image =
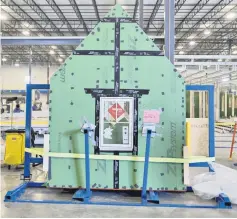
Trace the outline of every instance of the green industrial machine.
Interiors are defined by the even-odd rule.
[[[50,81],[50,152],[61,153],[75,153],[83,155],[85,147],[83,129],[91,128],[90,137],[90,154],[94,156],[90,158],[90,166],[91,188],[98,189],[141,189],[144,163],[140,161],[105,159],[114,156],[123,156],[127,158],[145,156],[146,134],[147,129],[153,129],[151,145],[150,157],[182,158],[185,141],[186,95],[184,81],[173,65],[162,53],[155,44],[137,24],[131,20],[129,15],[118,4],[101,21],[53,75]],[[85,158],[69,158],[51,157],[49,162],[48,187],[73,188],[85,188]],[[185,190],[183,164],[149,162],[148,187],[154,190],[176,190],[181,191]],[[95,158],[101,155],[106,155],[104,160]]]

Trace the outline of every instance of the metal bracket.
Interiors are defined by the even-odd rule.
[[[13,190],[7,192],[7,194],[5,196],[4,202],[12,202],[16,201],[18,197],[19,197],[24,193],[26,188],[27,188],[27,183],[24,183],[22,184]]]
[[[147,197],[147,202],[156,203],[154,204],[159,204],[159,199],[158,192],[156,191],[150,190]]]
[[[80,189],[79,190],[75,192],[72,198],[72,199],[81,201],[85,203],[89,203],[90,198],[92,194],[91,190],[88,195],[88,192],[86,190]]]
[[[31,181],[32,177],[32,175],[31,173],[29,177],[25,177],[24,174],[21,174],[20,176],[20,180],[27,181]]]
[[[219,208],[226,209],[231,209],[231,207],[232,209],[231,202],[228,196],[223,193],[221,193],[216,199],[216,201],[218,205]]]

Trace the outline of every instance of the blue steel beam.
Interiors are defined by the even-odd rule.
[[[45,38],[39,37],[34,37],[36,38],[28,37],[5,37],[3,36],[1,40],[1,44],[4,45],[44,45],[79,45],[82,41],[85,38],[83,37],[77,37],[73,38],[67,37],[58,37],[60,38],[52,37],[48,37],[50,38],[44,37]]]
[[[26,123],[25,132],[25,148],[30,148],[31,146],[31,124],[32,112],[31,108],[32,104],[32,90],[35,89],[43,89],[43,90],[51,88],[49,84],[27,84],[26,87],[26,118],[25,125]],[[24,179],[29,179],[31,178],[30,167],[31,159],[31,154],[27,152],[25,152],[24,171]]]
[[[215,157],[215,144],[214,137],[215,129],[214,110],[214,85],[186,85],[186,90],[189,91],[208,91],[208,114],[209,132],[209,157]],[[206,163],[193,163],[195,164],[190,164],[190,166],[195,167],[208,167],[208,164]]]

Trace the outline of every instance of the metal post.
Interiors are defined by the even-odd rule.
[[[234,117],[234,113],[235,101],[235,97],[233,93],[232,94],[232,105],[231,103],[232,109],[231,116]]]
[[[202,91],[199,91],[199,118],[203,118],[203,110],[202,112],[203,106],[202,93]]]
[[[49,76],[50,66],[50,62],[48,62],[47,67],[47,84],[49,84]],[[49,104],[49,92],[50,92],[48,89],[47,96],[47,104]],[[48,59],[49,61],[49,56]]]
[[[203,117],[201,118],[206,118],[207,113],[206,112],[206,106],[207,102],[206,101],[206,91],[202,91],[202,96],[203,94],[202,101],[202,107],[203,113],[202,111]]]
[[[227,95],[227,91],[225,91],[224,102],[224,115],[226,119],[227,117],[227,100],[228,96]]]
[[[86,177],[86,198],[89,198],[90,196],[90,168],[89,153],[89,134],[87,129],[84,130],[85,140],[85,161]]]
[[[151,131],[152,132],[151,130],[147,130],[146,147],[145,156],[144,167],[143,180],[142,193],[141,197],[142,201],[142,203],[145,203],[147,201],[147,197],[146,193],[147,187],[148,171],[149,158],[150,150]]]
[[[174,63],[174,56],[175,38],[175,14],[174,12],[175,8],[175,4],[174,0],[165,0],[165,25],[164,29],[165,33],[165,56],[170,60],[173,65]]]
[[[27,83],[31,84],[32,72],[32,48],[30,45],[30,47],[29,54],[30,52],[29,59],[29,82]]]
[[[234,40],[230,39],[228,41],[228,54],[231,55],[232,53],[232,45],[233,41]]]
[[[194,103],[195,105],[194,100],[194,92],[192,91],[190,91],[190,118],[194,118],[195,117],[194,112],[194,107],[195,109]]]
[[[208,90],[208,108],[209,126],[209,157],[215,157],[215,143],[214,138],[215,132],[215,128],[214,121],[215,123],[214,116],[215,115],[214,108],[214,86],[210,86]]]
[[[32,92],[31,85],[29,84],[27,84],[26,89],[26,119],[25,126],[26,124],[25,131],[25,146],[26,148],[30,148],[31,146],[31,112]],[[30,153],[25,152],[24,172],[24,179],[29,179],[31,174],[30,173],[30,157],[31,157]]]
[[[143,0],[139,0],[139,25],[143,30]]]
[[[216,111],[215,115],[215,119],[217,122],[220,118],[220,91],[219,84],[217,84],[216,87],[215,96],[216,94],[215,99],[216,101],[215,106],[216,104],[215,111],[216,109],[215,113]]]

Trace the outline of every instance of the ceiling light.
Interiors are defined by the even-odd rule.
[[[193,39],[195,36],[192,35],[187,38],[189,39]]]
[[[57,46],[51,46],[52,49],[57,49]]]
[[[236,17],[236,14],[232,12],[231,12],[227,14],[226,17],[228,19],[232,19]]]
[[[28,22],[24,22],[21,24],[28,28],[30,25]]]
[[[28,36],[29,34],[30,36],[30,32],[27,30],[22,31],[23,34]]]
[[[65,55],[64,54],[60,54],[60,57],[65,57]]]
[[[176,48],[178,49],[182,49],[183,47],[184,46],[180,45]]]
[[[184,53],[184,51],[180,51],[179,54],[183,55]]]
[[[209,30],[205,30],[204,33],[205,35],[209,35],[211,32]]]
[[[236,50],[231,53],[233,54],[237,54],[237,50]]]
[[[229,81],[229,78],[223,78],[222,81],[225,82]]]
[[[190,45],[192,46],[196,44],[196,42],[194,41],[190,41],[189,44]]]
[[[52,55],[56,53],[52,50],[50,50],[49,53],[50,54]]]
[[[58,61],[61,62],[64,60],[61,58],[59,58]]]
[[[3,62],[7,61],[7,60],[4,56],[2,59]]]
[[[0,20],[7,20],[7,17],[5,15],[1,14],[0,16]]]
[[[15,66],[18,67],[19,67],[19,63],[15,63]]]
[[[218,62],[222,62],[222,59],[218,59]]]

